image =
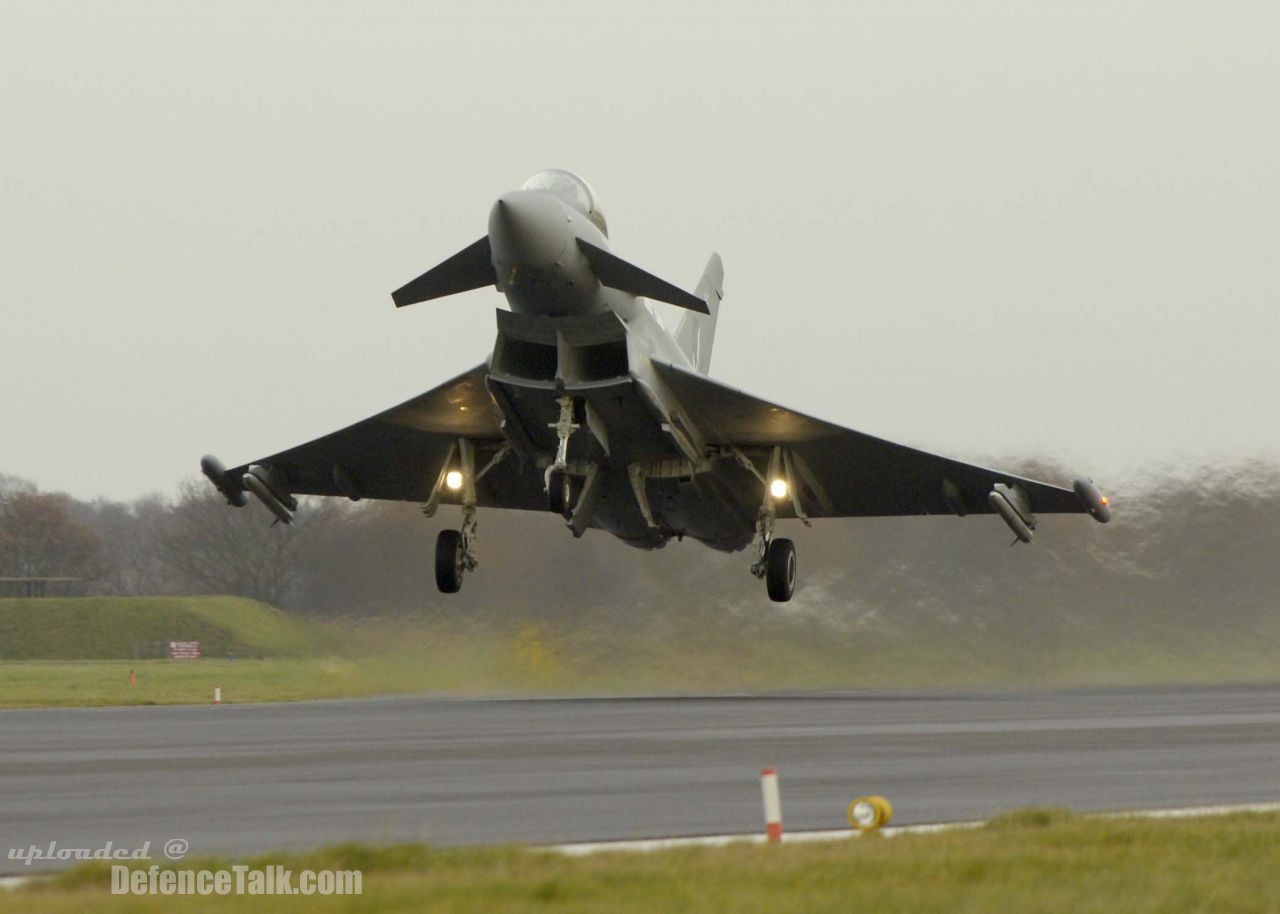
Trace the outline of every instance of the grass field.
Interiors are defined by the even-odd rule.
[[[421,654],[359,656],[353,659],[336,655],[235,660],[203,659],[195,661],[0,661],[0,708],[65,707],[210,703],[217,686],[225,703],[307,700],[421,692],[452,694],[489,692],[507,694],[544,691],[555,684],[525,663],[518,652],[480,643],[449,648],[439,641]]]
[[[316,630],[286,613],[253,600],[231,597],[169,597],[0,599],[0,660],[26,660],[133,659],[166,657],[168,642],[176,640],[200,640],[203,654],[212,657],[247,657],[308,655],[319,647]]]
[[[1176,632],[1134,643],[1091,638],[1045,644],[1021,638],[1016,644],[986,631],[913,632],[911,637],[866,633],[840,634],[778,615],[744,618],[668,620],[658,627],[589,621],[572,626],[491,615],[484,621],[448,615],[318,622],[294,616],[252,601],[228,598],[0,600],[0,707],[207,703],[219,685],[227,702],[311,699],[422,692],[461,694],[615,694],[853,688],[1127,685],[1272,681],[1280,677],[1280,640],[1256,636],[1183,638]],[[196,661],[137,659],[159,653],[169,640],[201,640],[204,657]]]
[[[84,865],[49,883],[20,888],[0,897],[4,910],[45,914],[85,911],[296,911],[441,912],[718,912],[1015,912],[1274,912],[1280,909],[1280,814],[1240,814],[1202,819],[1160,820],[1082,818],[1050,809],[1010,814],[977,830],[776,846],[745,845],[571,858],[532,849],[436,849],[412,845],[380,849],[348,845],[301,855],[274,855],[256,860],[208,860],[183,862],[190,869],[281,863],[292,869],[357,869],[363,871],[362,897],[165,897],[109,895],[109,871],[102,865]]]

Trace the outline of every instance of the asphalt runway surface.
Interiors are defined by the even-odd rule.
[[[1030,804],[1113,810],[1280,800],[1280,686],[1257,687],[959,693],[870,693],[622,699],[462,700],[417,697],[283,704],[0,711],[0,874],[41,870],[5,859],[7,848],[38,846],[135,848],[150,840],[152,857],[172,838],[188,841],[191,854],[257,852],[347,841],[440,843],[559,842],[761,831],[759,771],[769,765],[780,773],[784,825],[788,830],[845,828],[845,807],[857,794],[882,793],[894,803],[896,824],[976,819]]]

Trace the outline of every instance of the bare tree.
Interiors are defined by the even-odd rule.
[[[37,490],[35,484],[23,478],[0,472],[0,502],[15,494],[34,494]]]
[[[72,501],[69,496],[58,494],[44,494],[19,489],[0,496],[0,570],[9,575],[28,577],[54,577],[58,576],[92,578],[99,574],[100,542],[90,529],[70,516]]]
[[[191,480],[182,484],[178,500],[157,520],[156,554],[178,588],[187,592],[224,593],[241,595],[276,604],[284,602],[297,584],[298,569],[292,553],[301,529],[312,525],[314,512],[304,505],[291,526],[271,525],[265,512],[253,505],[240,509],[229,508],[222,497],[204,482]]]
[[[172,575],[159,554],[165,520],[172,508],[160,495],[148,495],[129,503],[101,500],[78,506],[77,518],[93,530],[102,542],[102,558],[103,572],[94,589],[99,593],[131,596],[170,593],[175,591]]]

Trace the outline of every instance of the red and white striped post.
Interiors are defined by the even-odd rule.
[[[766,833],[769,842],[774,843],[782,842],[782,823],[780,795],[777,775],[773,768],[764,768],[761,773],[761,777]]]

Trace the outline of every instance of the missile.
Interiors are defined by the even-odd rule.
[[[1029,500],[1023,490],[1016,485],[1009,486],[1002,483],[997,483],[987,498],[991,507],[1006,523],[1020,541],[1028,544],[1032,541],[1036,524],[1034,515],[1031,511]]]
[[[1092,480],[1081,477],[1073,480],[1073,490],[1087,512],[1097,521],[1101,523],[1107,523],[1111,518],[1110,500],[1098,490]]]
[[[213,455],[205,455],[200,462],[202,472],[226,499],[229,505],[237,507],[244,507],[247,503],[247,496],[241,487],[230,477],[221,461]]]
[[[298,507],[296,499],[289,494],[280,473],[269,467],[254,465],[241,477],[245,488],[257,497],[280,522],[292,524],[293,513]]]

